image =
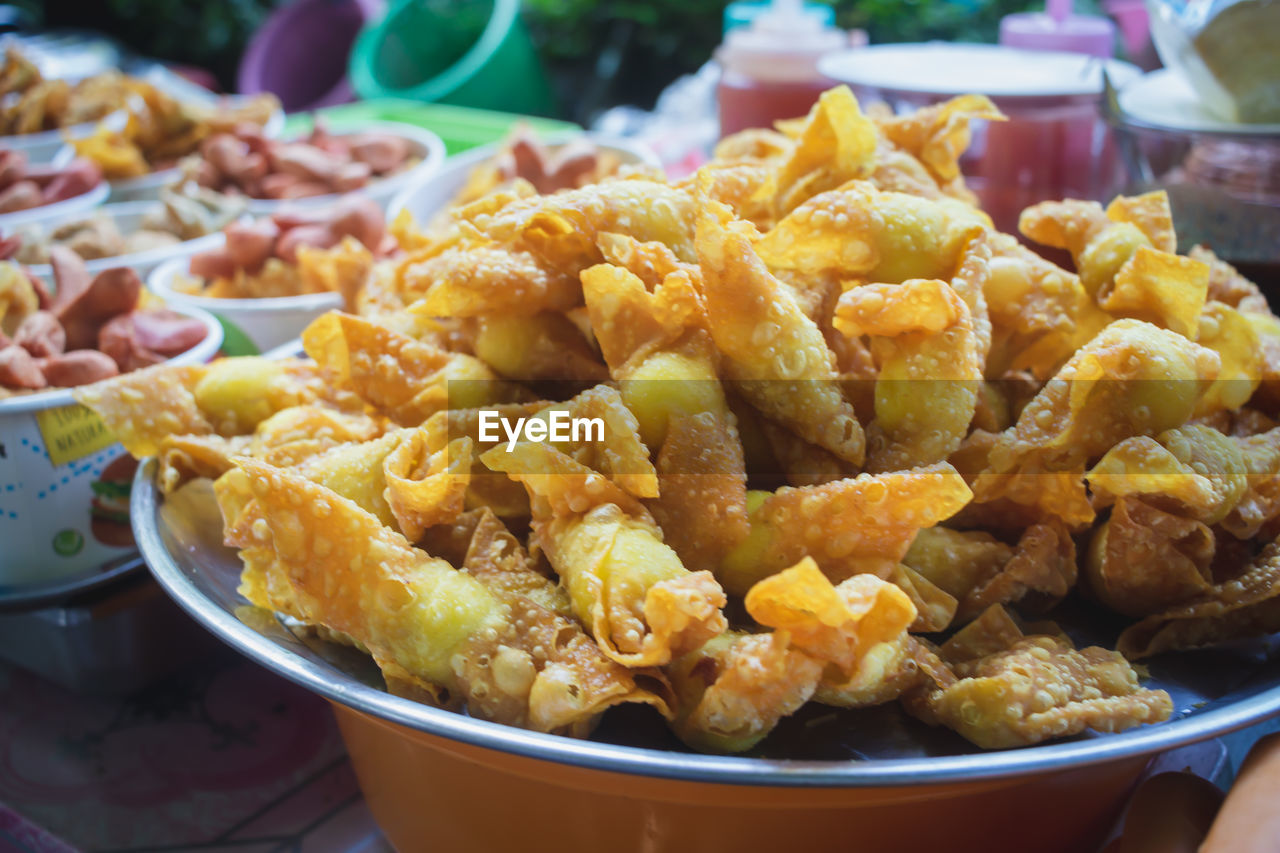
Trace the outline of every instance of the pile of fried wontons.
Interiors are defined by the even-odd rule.
[[[349,314],[322,315],[302,336],[308,360],[229,359],[205,366],[149,369],[78,391],[135,456],[159,456],[159,485],[167,494],[212,477],[229,544],[241,550],[244,597],[370,653],[393,692],[515,726],[583,736],[609,706],[647,702],[694,749],[746,751],[806,702],[854,708],[897,701],[906,713],[992,749],[1161,721],[1173,710],[1166,692],[1143,688],[1131,659],[1280,629],[1280,325],[1256,287],[1206,250],[1178,256],[1166,196],[1042,203],[1021,216],[1027,239],[1071,254],[1073,273],[993,228],[964,185],[957,163],[974,118],[1001,119],[988,99],[969,95],[905,116],[865,114],[845,87],[828,91],[807,117],[725,139],[711,164],[679,183],[640,170],[544,196],[519,177],[454,210],[445,225],[425,232],[403,215],[390,227],[403,253],[374,265]],[[482,440],[480,409],[547,421],[556,411],[605,423],[602,442]],[[1045,614],[1069,594],[1130,619],[1116,650],[1076,647]]]

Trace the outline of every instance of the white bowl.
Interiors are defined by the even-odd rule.
[[[144,251],[86,261],[86,266],[92,274],[108,269],[125,266],[133,268],[144,282],[152,270],[163,262],[176,258],[187,258],[196,253],[220,246],[223,238],[219,231],[204,236],[172,245]],[[146,214],[161,205],[155,201],[136,201],[107,204],[95,211],[77,213],[41,223],[41,227],[47,231],[68,222],[86,218],[95,213],[113,219],[121,234],[127,236],[138,230]],[[29,271],[49,283],[53,282],[52,266],[48,264],[32,264],[27,267]]]
[[[109,181],[109,201],[114,203],[141,202],[157,200],[163,190],[181,181],[182,169],[175,166],[132,178]]]
[[[410,183],[424,179],[435,173],[445,161],[446,151],[443,141],[433,132],[414,125],[392,122],[360,122],[352,120],[348,122],[333,121],[325,126],[335,136],[367,131],[379,131],[402,137],[410,142],[410,156],[420,158],[420,162],[412,168],[372,181],[360,189],[347,193],[337,193],[306,198],[282,200],[249,199],[249,212],[255,215],[269,215],[287,208],[304,206],[308,207],[332,204],[349,195],[356,194],[369,196],[385,211],[394,196]]]
[[[417,177],[393,198],[387,212],[387,221],[392,222],[401,209],[407,209],[418,224],[426,225],[453,200],[466,184],[474,167],[498,155],[505,143],[489,143],[448,158],[440,169],[431,174]],[[614,155],[624,164],[642,164],[662,168],[659,159],[648,147],[630,140],[582,132],[572,132],[564,134],[551,134],[541,142],[553,151],[568,143],[585,137],[601,151]]]
[[[0,587],[20,587],[77,575],[134,550],[132,545],[109,544],[98,538],[89,512],[95,496],[93,486],[106,466],[125,454],[122,445],[114,442],[99,419],[75,401],[69,388],[0,399],[0,446],[5,448],[0,464]],[[221,345],[222,331],[216,319],[204,312],[179,306],[175,309],[203,322],[207,334],[199,344],[168,361],[176,366],[209,362]]]
[[[97,185],[84,193],[64,200],[23,210],[0,214],[0,232],[7,233],[17,226],[58,221],[79,214],[83,214],[101,205],[106,199],[109,193],[109,184],[105,181],[100,181]]]
[[[206,311],[214,315],[224,325],[229,344],[242,337],[248,341],[257,353],[262,353],[298,338],[302,331],[317,317],[329,311],[341,308],[342,300],[340,293],[332,292],[283,297],[229,299],[191,295],[175,289],[175,279],[189,273],[189,258],[179,258],[164,263],[155,268],[147,280],[148,289],[167,303],[184,310],[189,307]],[[237,355],[255,353],[236,351]],[[215,243],[210,249],[222,244]]]
[[[179,165],[133,178],[111,181],[109,202],[141,201],[158,199],[162,190],[179,182],[182,177],[182,169]],[[283,130],[285,119],[283,111],[276,109],[263,126],[263,134],[269,138],[274,138]],[[235,102],[247,100],[250,96],[240,95],[230,95],[220,100]]]
[[[99,122],[93,121],[77,124],[69,127],[35,133],[0,136],[0,149],[17,150],[25,153],[31,164],[48,164],[69,139],[82,139],[92,134]]]

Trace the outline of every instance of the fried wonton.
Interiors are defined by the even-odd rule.
[[[766,415],[787,425],[803,437],[858,465],[862,461],[865,449],[863,432],[836,379],[834,358],[819,329],[805,316],[786,289],[770,274],[753,250],[748,236],[721,223],[717,216],[707,213],[699,219],[697,245],[701,256],[708,320],[712,337],[725,358],[724,370],[745,398]]]
[[[1140,724],[1163,721],[1172,711],[1172,701],[1165,691],[1140,688],[1137,674],[1121,655],[1095,646],[1076,651],[1061,640],[1046,636],[1032,636],[1019,639],[1006,649],[955,664],[956,682],[946,685],[926,684],[923,694],[906,707],[926,721],[947,726],[982,748],[1007,748],[1080,733],[1085,730],[1118,731]]]
[[[897,285],[867,285],[850,289],[839,299],[834,326],[849,337],[869,336],[872,354],[879,368],[875,393],[875,418],[867,431],[869,450],[866,466],[870,472],[899,470],[942,462],[959,447],[975,414],[982,367],[979,343],[967,305],[948,283],[937,280],[912,279]]]
[[[1280,630],[1280,543],[1272,542],[1238,574],[1165,611],[1150,615],[1125,630],[1118,640],[1118,649],[1130,659],[1139,659],[1167,651],[1200,647],[1231,639],[1260,636]]]
[[[750,533],[723,561],[717,574],[729,592],[744,593],[758,581],[811,555],[834,582],[868,571],[887,577],[905,554],[917,532],[951,516],[968,502],[971,494],[960,475],[946,462],[916,469],[844,479],[823,485],[803,488],[785,487],[774,493],[749,492],[748,500]]]
[[[371,653],[388,678],[415,686],[441,699],[450,694],[462,695],[471,714],[540,730],[588,731],[597,713],[619,701],[652,701],[652,696],[638,689],[630,675],[577,641],[556,645],[576,625],[524,598],[497,595],[476,578],[420,551],[352,502],[299,475],[247,459],[236,462],[247,478],[257,517],[248,527],[236,528],[231,544],[250,550],[251,560],[274,559],[277,572],[303,594],[299,599],[304,618],[350,636]]]
[[[366,320],[338,313],[322,315],[306,328],[302,338],[307,354],[332,373],[341,387],[349,388],[370,404],[401,425],[416,427],[437,411],[452,407],[465,408],[489,402],[510,402],[510,393],[487,365],[472,356],[444,351],[431,344],[418,341]]]
[[[858,684],[866,704],[893,699],[907,682],[890,678],[892,670],[884,666],[882,649],[907,643],[906,628],[916,614],[908,598],[894,586],[869,575],[856,576],[834,587],[810,557],[756,585],[746,597],[746,608],[759,623],[773,630],[762,634],[727,632],[676,661],[668,670],[677,698],[677,711],[672,724],[677,734],[689,745],[718,752],[741,752],[756,744],[785,716],[795,711],[819,689],[834,698],[843,690],[847,706],[853,706],[852,684]]]
[[[958,531],[937,527],[920,531],[902,561],[957,599],[956,622],[963,624],[995,605],[1016,605],[1028,613],[1042,612],[1060,601],[1075,584],[1077,573],[1076,548],[1068,530],[1061,522],[1051,520],[1027,526],[1015,545],[1009,545],[982,531]]]

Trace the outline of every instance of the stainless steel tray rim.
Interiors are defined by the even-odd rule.
[[[898,787],[991,780],[1053,772],[1150,755],[1243,728],[1280,712],[1280,684],[1233,703],[1161,723],[1091,738],[1012,749],[958,755],[884,759],[825,761],[787,760],[693,754],[589,741],[529,731],[427,706],[371,687],[333,666],[306,659],[263,636],[209,600],[178,566],[161,540],[154,519],[159,506],[153,483],[154,459],[139,466],[132,494],[131,516],[138,547],[157,582],[198,622],[240,653],[297,684],[351,709],[415,730],[467,744],[534,759],[611,772],[707,783],[792,787]]]

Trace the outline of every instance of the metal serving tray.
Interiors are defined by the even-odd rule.
[[[369,658],[316,639],[308,629],[250,605],[236,591],[241,565],[234,551],[221,545],[221,521],[210,490],[184,490],[182,500],[165,501],[153,486],[154,459],[140,466],[132,493],[132,520],[139,548],[158,581],[185,610],[222,640],[265,667],[337,703],[407,727],[473,745],[564,764],[623,773],[726,784],[785,786],[860,787],[928,785],[1037,774],[1156,754],[1241,728],[1280,712],[1280,656],[1273,638],[1217,649],[1168,655],[1150,660],[1150,685],[1170,691],[1176,708],[1171,721],[1115,734],[1086,735],[1043,745],[999,751],[979,751],[955,734],[908,719],[895,705],[855,711],[838,711],[813,704],[786,720],[752,754],[732,757],[695,754],[681,748],[649,708],[612,709],[590,741],[531,732],[433,708],[388,694]],[[1069,607],[1055,614],[1077,641],[1113,642],[1118,625],[1075,627]]]

